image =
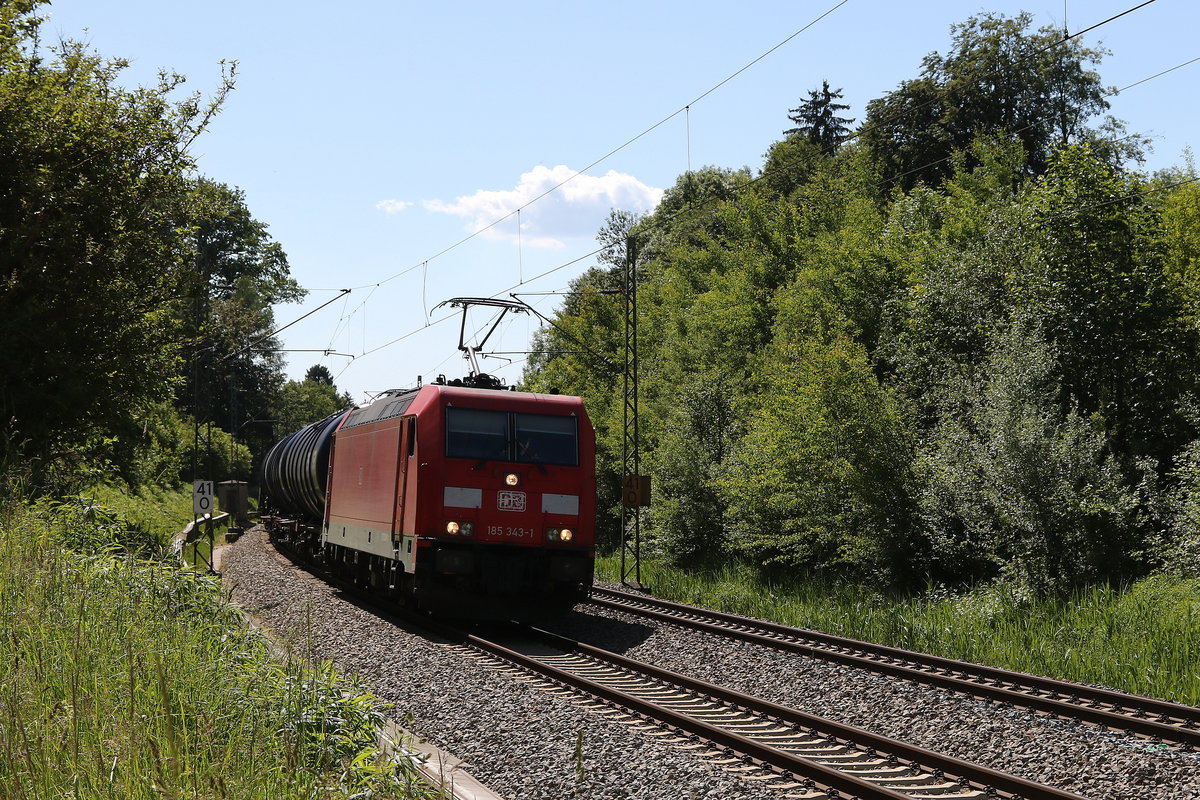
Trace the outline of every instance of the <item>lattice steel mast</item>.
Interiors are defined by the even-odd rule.
[[[626,240],[625,264],[623,274],[624,321],[623,421],[621,529],[621,582],[630,586],[630,574],[634,577],[632,585],[640,587],[640,508],[649,501],[643,491],[644,482],[640,472],[640,452],[638,407],[637,310],[636,240],[629,236]]]

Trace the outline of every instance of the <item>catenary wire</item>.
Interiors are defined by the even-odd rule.
[[[688,113],[692,105],[708,96],[846,4],[849,0],[841,0],[804,26],[688,103],[530,200],[515,210],[452,244],[424,260],[373,284],[365,284],[354,288],[376,288],[420,268],[427,270],[428,262],[448,253],[490,229],[515,216],[519,219],[521,210],[527,208],[655,130],[681,113]],[[1152,4],[1158,0],[1145,1],[1074,33],[1064,32],[1064,36],[1025,56],[1021,60],[1031,58]],[[598,249],[527,279],[522,276],[518,283],[490,296],[497,297],[613,247],[609,245]],[[441,323],[456,316],[451,315],[430,321],[426,313],[426,323],[421,327],[362,353],[357,360],[405,340],[425,329]],[[1117,92],[1123,91],[1154,79],[1194,62],[1197,58],[1127,86]],[[884,124],[921,109],[926,103],[908,109],[877,124]],[[746,186],[753,185],[768,176],[768,170],[747,182]],[[863,128],[846,139],[851,140],[862,135]],[[667,219],[667,222],[685,212],[681,210]],[[885,181],[893,181],[902,176],[895,176]]]
[[[494,299],[524,285],[535,281],[566,268],[600,253],[613,245],[599,248],[532,277],[524,281],[494,293],[490,297]],[[405,340],[428,328],[458,316],[455,312],[431,321],[427,321],[423,326],[414,329],[392,340],[364,352],[357,357],[358,360]]]
[[[482,227],[429,257],[376,283],[353,287],[358,289],[385,284],[421,267],[423,263],[437,259],[518,214],[521,210],[534,204],[613,156],[689,109],[693,105],[705,98],[796,38],[846,4],[850,0],[841,0],[780,42],[710,88],[688,103],[606,153],[531,199],[518,208]]]

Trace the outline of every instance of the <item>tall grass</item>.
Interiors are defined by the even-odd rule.
[[[165,546],[172,536],[185,528],[193,519],[190,487],[167,489],[159,487],[145,487],[133,492],[123,487],[101,484],[80,493],[79,498],[81,502],[110,509],[121,519],[159,539]]]
[[[1200,706],[1200,581],[1153,576],[1120,590],[1105,586],[1086,589],[1062,599],[1036,598],[1000,585],[960,594],[934,589],[919,596],[894,599],[862,586],[826,585],[798,580],[790,583],[764,582],[745,567],[687,571],[651,561],[642,564],[642,578],[657,596],[918,651],[1042,675],[1111,687]],[[619,562],[614,558],[597,559],[597,574],[608,580],[619,580]]]
[[[93,528],[109,525],[123,525],[127,529],[125,545],[129,545],[132,539],[142,552],[155,551],[165,552],[174,537],[193,521],[191,490],[187,487],[168,489],[157,487],[145,487],[132,492],[122,487],[100,484],[81,492],[71,503],[80,505],[90,515]],[[231,523],[228,518],[212,525],[213,539],[208,538],[206,523],[200,522],[200,532],[182,549],[181,556],[189,567],[206,570],[212,563],[213,544],[219,541]]]
[[[418,797],[416,774],[381,758],[374,740],[382,717],[377,701],[327,667],[312,670],[297,663],[280,664],[262,638],[248,630],[238,614],[222,600],[217,581],[161,562],[139,560],[104,546],[80,553],[78,529],[89,526],[86,504],[0,511],[0,796],[7,798],[259,798]]]

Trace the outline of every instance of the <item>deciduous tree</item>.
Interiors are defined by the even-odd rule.
[[[1097,135],[1088,122],[1109,107],[1098,73],[1090,68],[1099,62],[1105,51],[1085,46],[1077,38],[1065,41],[1061,30],[1046,27],[1031,33],[1032,16],[1025,12],[1013,18],[987,13],[951,27],[952,47],[946,56],[934,52],[925,57],[920,77],[903,81],[896,90],[869,103],[860,138],[879,161],[885,178],[906,189],[922,181],[934,185],[952,174],[951,158],[955,151],[966,151],[978,135],[1004,132],[1019,139],[1026,150],[1026,174],[1044,173],[1054,148]]]
[[[19,443],[43,465],[94,444],[132,413],[169,397],[179,369],[182,305],[195,287],[186,234],[179,227],[189,210],[190,144],[205,128],[232,84],[231,70],[210,102],[195,95],[176,100],[183,78],[165,72],[153,86],[127,90],[119,81],[126,62],[103,59],[79,43],[63,42],[45,51],[38,40],[37,2],[10,2],[0,5],[0,193],[0,393],[0,412],[9,456]]]

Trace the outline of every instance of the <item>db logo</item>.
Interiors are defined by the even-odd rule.
[[[503,511],[522,512],[526,511],[526,493],[515,491],[500,491],[497,495],[497,509]]]

